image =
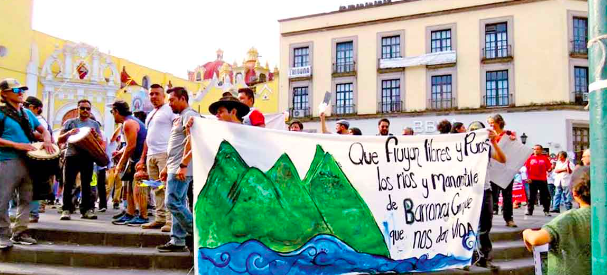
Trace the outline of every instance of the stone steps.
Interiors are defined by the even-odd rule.
[[[107,275],[136,275],[140,274],[153,275],[184,275],[188,274],[189,270],[153,270],[131,269],[90,268],[74,267],[55,265],[38,264],[18,263],[12,263],[0,262],[0,275],[37,275],[41,274],[56,275],[74,274],[75,275],[96,275],[100,274]]]

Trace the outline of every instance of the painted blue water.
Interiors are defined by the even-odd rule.
[[[373,274],[388,272],[396,272],[401,273],[405,272],[418,271],[422,272],[442,269],[451,266],[462,266],[470,263],[470,258],[461,258],[439,254],[432,258],[424,255],[419,258],[412,258],[401,260],[394,260],[383,257],[357,252],[337,238],[327,235],[319,235],[312,239],[298,250],[288,253],[280,253],[273,251],[258,241],[253,240],[242,243],[229,243],[213,249],[203,248],[198,249],[198,274],[244,274],[267,275],[322,274],[367,273]]]

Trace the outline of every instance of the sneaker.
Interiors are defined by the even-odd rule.
[[[515,221],[508,221],[507,223],[506,221],[506,226],[509,227],[515,228],[518,227],[514,222]]]
[[[496,271],[500,269],[499,266],[493,265],[492,261],[480,259],[475,265],[480,267],[489,269],[493,271]]]
[[[70,211],[66,210],[65,210],[61,212],[61,215],[60,220],[69,220],[71,219],[70,215]]]
[[[119,208],[119,203],[114,203],[113,205],[113,209],[116,210],[120,209]]]
[[[184,252],[186,251],[186,247],[185,245],[181,246],[175,245],[171,242],[169,242],[164,245],[158,246],[157,245],[157,250],[160,252]]]
[[[122,212],[113,216],[112,217],[113,220],[117,220],[121,219],[125,214],[126,216],[126,211],[123,210]]]
[[[34,216],[30,215],[29,219],[29,223],[38,223],[39,219],[39,217]]]
[[[45,201],[42,201],[39,208],[39,213],[45,213],[46,205],[44,202]]]
[[[560,210],[554,209],[549,211],[551,212],[549,213],[560,213]]]
[[[87,211],[81,215],[81,218],[84,219],[96,219],[98,218],[96,214],[95,214],[93,210],[89,210]]]
[[[121,218],[116,220],[112,221],[112,224],[117,225],[123,225],[127,223],[129,221],[135,218],[131,215],[125,213]]]
[[[0,237],[0,250],[6,250],[12,247],[13,246],[13,242],[7,237]]]
[[[26,233],[22,233],[18,234],[13,234],[12,238],[10,239],[13,243],[25,245],[32,245],[37,243],[37,241]]]
[[[127,222],[126,225],[130,226],[139,227],[143,224],[145,224],[149,222],[149,220],[150,219],[146,218],[145,219],[139,216],[134,216],[136,217],[132,219]]]
[[[107,208],[103,207],[105,208],[101,208],[100,207],[99,212],[103,213],[107,211]]]
[[[551,216],[550,212],[544,211],[544,215],[547,217],[551,217]]]
[[[149,223],[143,224],[141,226],[142,229],[160,229],[165,226],[166,223],[162,222],[154,221]]]
[[[164,233],[171,232],[172,224],[171,222],[167,222],[163,227],[162,225],[161,232],[166,232]]]

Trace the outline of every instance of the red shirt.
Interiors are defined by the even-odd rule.
[[[265,118],[261,112],[259,110],[255,109],[251,111],[249,115],[250,125],[254,126],[258,126],[266,124],[265,123]]]
[[[550,168],[551,170],[551,161],[547,156],[543,155],[538,156],[534,155],[531,155],[526,162],[525,165],[527,172],[528,179],[532,180],[547,181],[547,173]]]

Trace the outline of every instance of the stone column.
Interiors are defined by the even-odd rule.
[[[105,137],[109,140],[113,134],[115,124],[113,116],[110,112],[111,111],[111,107],[107,107],[108,104],[112,104],[114,102],[116,95],[116,89],[106,90],[105,102],[106,106],[104,106],[104,133]]]

